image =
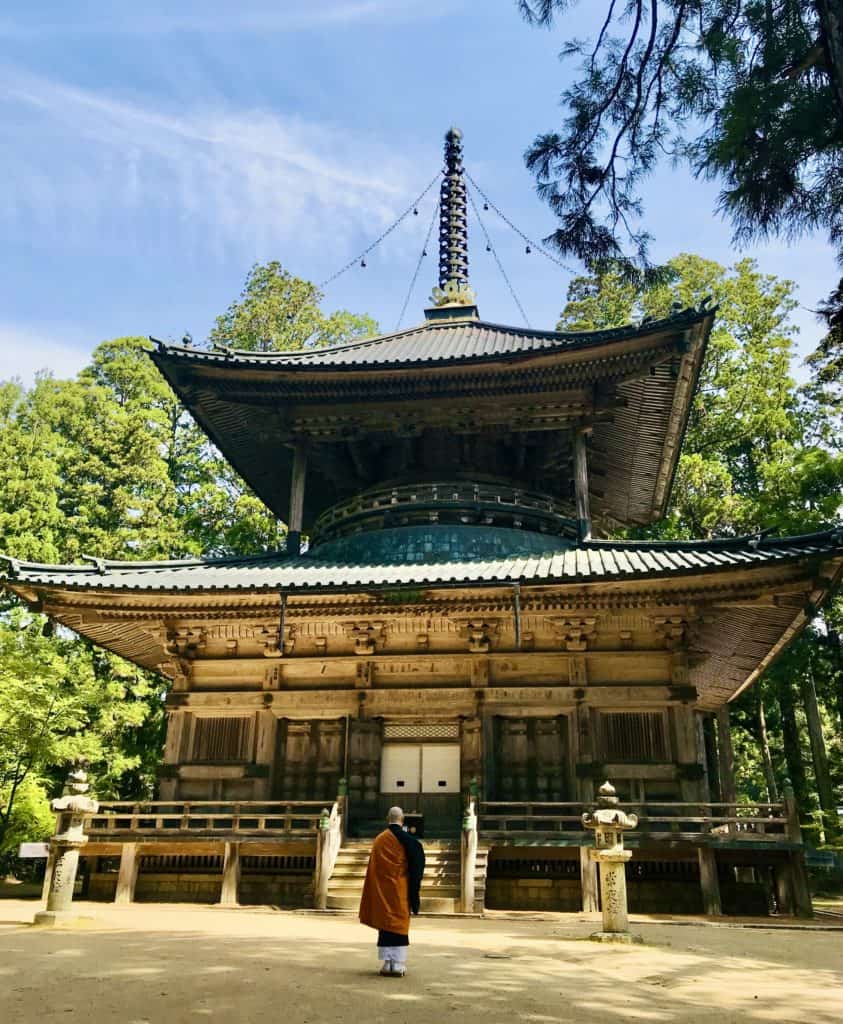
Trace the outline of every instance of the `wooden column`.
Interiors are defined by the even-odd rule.
[[[718,916],[722,915],[722,907],[715,851],[709,847],[698,847],[698,853],[701,888],[704,912],[708,915]]]
[[[789,861],[789,877],[791,888],[791,908],[797,917],[813,918],[813,909],[804,856],[803,840],[796,801],[792,786],[787,782],[784,788],[783,795],[784,811],[787,822],[787,838],[793,844],[798,844],[798,848],[791,850],[788,855]]]
[[[577,429],[574,435],[574,475],[576,506],[579,536],[581,540],[591,540],[591,524],[589,500],[589,489],[586,446],[587,429]]]
[[[717,736],[718,760],[720,784],[720,800],[725,803],[736,803],[734,755],[731,734],[729,706],[725,705],[717,711]]]
[[[134,901],[139,866],[138,855],[138,845],[132,841],[122,845],[119,870],[114,899],[115,904],[128,904]]]
[[[229,906],[237,906],[241,868],[240,863],[240,842],[225,842],[224,847],[224,858],[222,883],[219,904]]]
[[[598,866],[596,861],[591,858],[590,853],[591,847],[580,847],[581,888],[582,906],[583,912],[595,913],[600,911],[599,898]]]
[[[307,451],[302,443],[295,445],[291,478],[290,509],[288,521],[287,546],[287,554],[299,554],[301,549],[301,533],[302,529],[307,459]]]

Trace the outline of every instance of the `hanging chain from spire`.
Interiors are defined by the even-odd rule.
[[[519,312],[527,327],[531,328],[530,322],[498,254],[492,243],[490,236],[482,219],[473,195],[469,192],[468,197],[473,211],[486,242],[486,250],[491,252],[503,279]]]
[[[432,215],[422,249],[419,255],[418,259],[395,329],[396,332],[400,330],[405,315],[419,275],[423,260],[428,254],[428,247],[440,208],[440,204],[437,199]]]

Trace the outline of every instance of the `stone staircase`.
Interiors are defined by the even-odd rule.
[[[421,889],[421,913],[450,914],[460,910],[460,845],[459,841],[427,840],[423,842],[426,859],[426,867]],[[341,847],[328,888],[328,909],[357,911],[365,877],[372,839],[350,839]],[[478,853],[478,875],[476,885],[476,905],[485,892],[486,858]],[[482,862],[482,889],[480,874]]]

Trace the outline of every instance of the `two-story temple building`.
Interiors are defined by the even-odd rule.
[[[159,344],[150,357],[208,436],[272,511],[289,525],[287,552],[260,557],[145,563],[100,561],[60,567],[8,561],[4,586],[69,628],[172,681],[158,803],[106,806],[94,820],[87,853],[92,894],[300,904],[327,890],[328,906],[353,906],[369,837],[395,802],[421,815],[434,867],[426,892],[430,907],[596,909],[597,889],[579,816],[606,777],[642,816],[629,876],[632,909],[809,912],[798,826],[781,804],[735,806],[727,707],[793,638],[843,575],[843,532],[785,538],[758,536],[683,543],[602,539],[624,527],[652,523],[663,517],[715,310],[689,308],[662,320],[596,332],[537,331],[482,321],[468,282],[465,185],[459,132],[447,135],[441,199],[440,285],[421,325],[334,349],[257,353]],[[458,842],[470,789],[481,853],[467,868]],[[317,846],[341,817],[339,848],[317,864]]]

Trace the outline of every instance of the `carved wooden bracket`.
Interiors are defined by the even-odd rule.
[[[550,623],[555,634],[566,650],[572,652],[584,652],[588,650],[588,644],[596,634],[597,619],[593,617],[566,617],[550,619]]]
[[[193,659],[203,651],[206,645],[206,634],[205,629],[201,628],[183,628],[172,630],[166,630],[162,643],[164,649],[166,653],[177,658]]]
[[[383,645],[385,634],[385,623],[381,621],[359,621],[345,623],[344,627],[348,638],[354,643],[354,654],[361,656],[371,655],[375,653],[379,644]]]
[[[278,647],[278,627],[265,627],[260,630],[260,636],[263,641],[263,657],[274,658],[280,657],[282,653]],[[296,637],[296,625],[285,625],[284,630],[283,655],[288,655],[292,653],[295,647]]]
[[[470,653],[487,653],[491,650],[492,639],[500,633],[500,622],[493,620],[471,619],[457,621],[456,625],[458,634],[468,640]]]
[[[665,649],[672,651],[680,647],[684,642],[688,622],[683,616],[660,616],[652,619],[657,636],[663,640]]]

